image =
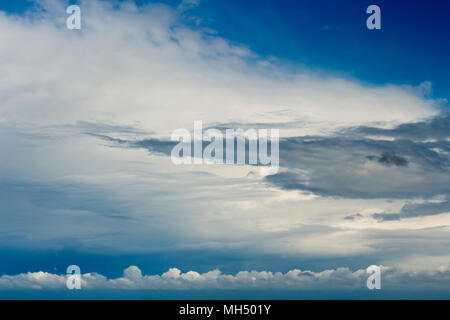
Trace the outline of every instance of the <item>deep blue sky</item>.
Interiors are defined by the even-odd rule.
[[[432,82],[435,96],[449,98],[450,90],[448,82],[450,47],[450,21],[448,17],[450,6],[449,1],[350,1],[346,0],[334,1],[313,0],[299,1],[277,0],[248,1],[231,0],[229,1],[206,1],[197,9],[199,16],[204,17],[208,24],[226,38],[246,44],[253,50],[262,55],[270,55],[329,71],[346,74],[364,81],[375,83],[405,83],[415,85],[427,80]],[[366,8],[371,4],[377,4],[381,7],[382,23],[382,30],[367,30],[366,25]]]

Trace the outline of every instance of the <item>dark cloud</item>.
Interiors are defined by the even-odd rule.
[[[355,214],[344,217],[345,220],[350,220],[352,221],[358,218],[360,218],[363,216],[359,213]]]
[[[450,194],[450,140],[417,141],[411,138],[418,136],[418,130],[424,129],[424,137],[448,137],[448,113],[424,122],[402,125],[390,130],[364,127],[344,131],[331,136],[306,136],[280,139],[280,170],[278,174],[266,177],[266,182],[283,189],[308,191],[325,196],[334,196],[348,198],[430,198],[440,195]],[[96,135],[107,141],[114,142],[121,147],[144,148],[151,152],[169,156],[172,149],[178,142],[157,139],[127,140],[116,139],[106,135]],[[361,135],[360,132],[386,135],[386,132],[396,136],[394,140],[386,140],[371,138]],[[233,127],[230,123],[219,127]]]
[[[163,155],[170,156],[173,148],[179,143],[178,141],[164,140],[153,138],[138,140],[133,141],[110,137],[111,136],[96,134],[89,134],[91,135],[112,143],[117,146],[133,148],[142,148],[147,150],[152,153]],[[247,138],[245,141],[245,164],[249,164],[249,141]],[[237,140],[235,137],[234,144],[234,159],[237,163]],[[210,143],[209,141],[203,141],[202,146],[203,151]],[[224,141],[223,158],[224,163],[226,159],[226,152],[225,143]],[[270,139],[267,146],[267,153],[270,155],[271,149]],[[193,142],[191,142],[191,151],[193,154],[194,147]],[[259,145],[256,150],[259,152]]]
[[[420,122],[402,124],[393,129],[383,129],[364,126],[359,127],[353,130],[356,132],[369,135],[377,135],[418,140],[431,139],[431,138],[438,139],[444,139],[450,137],[450,113],[448,112],[436,117]]]
[[[174,146],[178,144],[178,142],[174,141],[165,140],[153,139],[146,139],[139,141],[131,142],[131,146],[134,147],[147,149],[150,152],[152,152],[170,156],[172,150]]]
[[[399,213],[377,213],[372,215],[372,217],[380,221],[387,221],[398,220],[406,218],[410,218],[422,216],[427,216],[440,214],[450,212],[450,202],[449,200],[441,202],[430,202],[418,204],[410,203],[404,205]]]
[[[373,218],[380,221],[390,221],[399,220],[401,219],[401,215],[397,213],[377,213],[372,215]]]
[[[407,159],[397,155],[392,151],[388,152],[385,152],[379,157],[372,155],[366,157],[370,160],[375,160],[382,164],[387,165],[394,165],[402,167],[408,165],[408,161]]]
[[[391,141],[342,136],[331,137],[301,137],[291,138],[280,141],[280,173],[266,178],[267,182],[284,189],[296,189],[309,191],[325,196],[335,196],[349,198],[413,198],[418,197],[429,198],[437,195],[450,193],[450,171],[449,154],[435,150],[437,145],[403,139]]]

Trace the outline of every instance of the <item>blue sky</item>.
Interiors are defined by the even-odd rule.
[[[340,73],[372,83],[405,83],[418,84],[429,79],[434,84],[435,94],[442,97],[448,97],[449,89],[443,70],[450,69],[448,58],[450,52],[449,35],[450,23],[446,17],[448,3],[444,1],[436,1],[432,5],[425,1],[380,1],[376,2],[382,9],[382,30],[374,32],[364,28],[366,18],[365,9],[374,1],[296,1],[209,1],[193,11],[206,19],[206,23],[228,39],[246,44],[255,51],[263,55],[271,55],[278,58],[303,64],[309,67]]]
[[[368,30],[365,26],[367,1],[192,1],[130,2],[80,1],[83,27],[79,32],[65,29],[65,1],[4,1],[0,3],[1,68],[6,80],[0,83],[0,98],[4,101],[0,119],[3,167],[0,171],[1,226],[0,231],[0,298],[86,297],[90,298],[185,297],[270,298],[274,289],[278,297],[293,298],[399,298],[448,298],[450,285],[449,218],[449,84],[448,77],[450,49],[447,1],[380,1],[382,30]],[[177,128],[192,129],[193,120],[203,120],[205,126],[280,128],[280,173],[266,177],[254,176],[254,167],[176,166],[170,162],[170,133]],[[65,268],[72,263],[80,266],[83,273],[96,273],[86,283],[88,289],[73,296],[63,287]],[[387,289],[377,294],[364,288],[365,268],[372,264],[386,266]],[[309,276],[317,280],[318,288],[304,280]],[[47,272],[39,277],[26,272]],[[256,289],[247,289],[254,280]]]

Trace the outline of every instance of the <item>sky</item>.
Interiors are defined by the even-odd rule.
[[[81,30],[66,29],[68,1],[51,0],[29,1],[0,1],[0,141],[3,149],[0,155],[0,298],[86,298],[93,299],[122,298],[256,298],[315,299],[450,298],[450,153],[449,64],[450,49],[447,1],[306,1],[195,1],[72,1],[81,7]],[[173,165],[171,132],[182,127],[191,132],[197,119],[207,128],[233,128],[280,129],[278,174],[261,176],[257,167],[249,165]],[[82,290],[66,289],[66,267],[77,264],[82,270]],[[373,3],[381,7],[381,30],[366,29],[366,8]],[[367,290],[367,266],[382,266],[382,290]]]

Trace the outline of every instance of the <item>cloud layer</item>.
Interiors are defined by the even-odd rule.
[[[325,270],[320,272],[304,271],[297,269],[292,270],[285,273],[265,271],[242,271],[234,275],[224,274],[217,270],[201,273],[193,271],[182,273],[178,268],[173,268],[160,275],[143,275],[140,269],[135,266],[131,266],[124,270],[123,277],[110,279],[100,274],[90,273],[82,275],[82,290],[172,290],[221,289],[221,290],[238,289],[254,290],[259,289],[282,289],[311,290],[316,289],[339,290],[358,290],[366,289],[366,281],[369,276],[364,269],[352,271],[347,268],[340,268],[332,270]],[[382,289],[410,289],[414,288],[429,289],[448,289],[450,284],[450,269],[443,267],[434,270],[415,272],[401,270],[393,268],[382,267]],[[68,277],[40,271],[21,274],[12,276],[4,275],[0,277],[0,290],[21,290],[25,289],[46,290],[65,290]]]

